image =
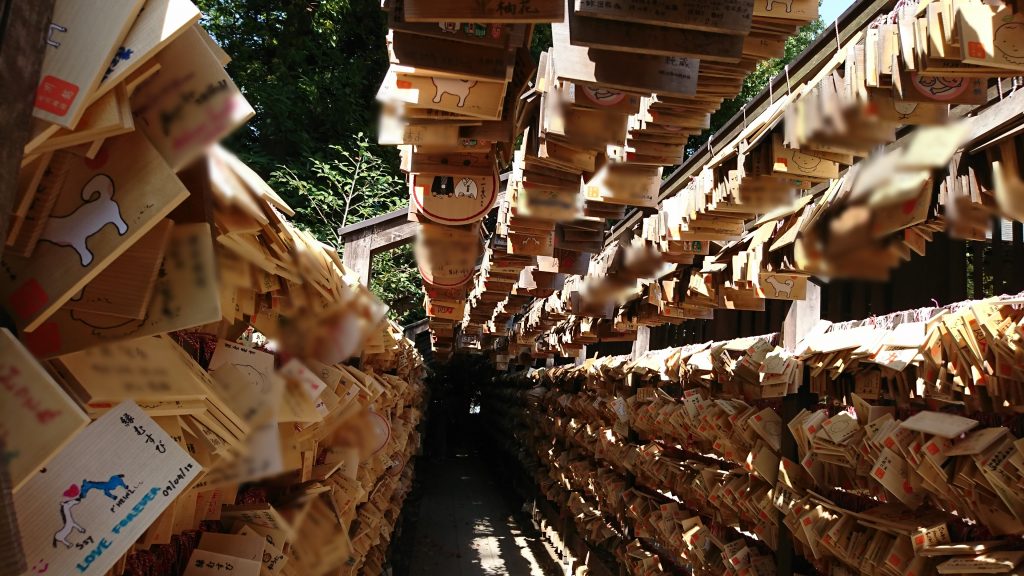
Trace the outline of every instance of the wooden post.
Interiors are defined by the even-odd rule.
[[[795,351],[798,344],[804,337],[821,319],[821,286],[809,281],[806,300],[793,302],[784,320],[782,336],[784,349]],[[793,548],[793,535],[782,521],[782,513],[778,512],[778,539],[776,553],[778,575],[791,575],[798,566],[800,573],[807,573],[806,560],[796,557]],[[790,394],[784,397],[780,416],[783,422],[790,422],[803,408],[812,409],[818,402],[817,396],[808,391],[809,369],[804,366],[803,384],[796,394]],[[795,462],[799,462],[799,456],[795,440],[788,426],[783,426],[782,435],[781,456]]]
[[[6,238],[10,216],[17,190],[17,178],[25,144],[29,136],[34,98],[45,53],[46,39],[55,0],[0,0],[0,98],[0,132],[3,136],[0,146],[0,238]],[[0,242],[0,257],[4,247]]]
[[[821,287],[813,282],[808,282],[806,299],[801,301],[794,301],[791,305],[783,324],[782,334],[783,346],[786,350],[794,351],[797,344],[821,318]]]
[[[372,245],[373,231],[372,228],[357,233],[344,244],[343,262],[346,267],[357,272],[361,282],[369,287],[372,262]]]
[[[633,344],[631,356],[634,360],[635,359],[650,350],[651,330],[649,326],[642,325],[637,328],[637,337]]]

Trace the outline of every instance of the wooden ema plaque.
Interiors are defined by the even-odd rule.
[[[47,320],[36,333],[27,333],[23,336],[27,346],[40,358],[70,353],[92,346],[184,329],[219,321],[221,316],[216,264],[209,223],[176,225],[172,231],[146,311],[142,319],[133,319],[92,312],[86,312],[63,307]]]
[[[462,321],[465,315],[466,300],[449,300],[431,299],[428,295],[424,302],[425,309],[427,316],[456,321]]]
[[[584,195],[587,200],[594,200],[608,203],[652,208],[657,206],[661,180],[661,167],[639,166],[620,164],[605,164],[584,186]]]
[[[45,474],[36,475],[16,494],[14,502],[26,554],[32,574],[47,574],[99,576],[106,573],[156,519],[199,474],[202,468],[162,429],[133,402],[129,401],[115,407],[76,436],[50,463]]]
[[[131,76],[167,45],[199,20],[201,14],[198,8],[189,0],[146,0],[144,7],[110,62],[97,91],[90,97],[90,103],[120,83],[128,81]]]
[[[205,152],[207,148],[229,134],[256,114],[209,47],[200,30],[194,27],[186,31],[153,58],[161,65],[160,73],[142,85],[132,97],[132,109],[137,121],[137,126],[150,140],[174,171],[182,169]]]
[[[654,92],[671,96],[691,96],[696,94],[699,68],[699,61],[695,59],[633,54],[571,45],[568,21],[552,25],[554,63],[556,76],[582,84],[598,85],[610,89],[645,93]]]
[[[438,223],[449,225],[460,225],[476,222],[484,218],[494,205],[497,197],[498,178],[492,164],[489,175],[446,175],[442,173],[420,173],[409,175],[412,202],[417,212]],[[460,171],[463,167],[459,166],[455,171]]]
[[[74,129],[86,110],[87,101],[99,85],[115,54],[143,6],[145,0],[82,0],[56,2],[50,26],[46,34],[45,47],[41,46],[46,52],[35,97],[33,113],[35,117],[65,128]]]
[[[575,10],[578,14],[589,17],[670,27],[738,35],[744,35],[750,32],[755,0],[620,0],[613,2],[601,0],[575,0]]]
[[[39,241],[30,258],[5,257],[2,264],[5,274],[0,286],[1,303],[21,329],[31,331],[38,329],[44,321],[186,198],[189,193],[141,132],[134,132],[110,140],[102,147],[95,160],[74,157],[51,214],[46,222]],[[36,336],[51,340],[58,335],[52,331]],[[60,343],[52,342],[47,347],[57,347]],[[26,341],[34,351],[37,347]]]
[[[512,23],[516,22],[529,23],[548,23],[561,21],[567,5],[563,0],[404,0],[404,17],[408,22],[499,23]]]
[[[473,278],[477,259],[480,251],[480,242],[479,233],[475,226],[469,229],[431,224],[421,224],[418,231],[414,251],[421,275],[426,282],[440,288],[452,288],[464,285]]]
[[[682,32],[678,29],[656,25],[599,18],[590,18],[572,10],[568,15],[572,44],[612,51],[657,55],[669,57],[686,57],[715,62],[738,63],[743,55],[745,36],[693,30]]]
[[[69,440],[90,421],[75,403],[9,331],[0,327],[0,437],[4,445],[1,461],[8,466],[14,492],[18,490],[35,472],[44,466],[60,449]]]
[[[806,300],[808,276],[796,274],[761,272],[758,277],[759,283],[758,296],[768,299],[791,300]]]
[[[466,80],[454,78],[419,76],[402,73],[389,72],[378,94],[378,99],[385,101],[398,100],[417,107],[445,111],[461,115],[477,117],[486,120],[500,120],[503,106],[506,86],[505,82],[491,82],[480,80]]]

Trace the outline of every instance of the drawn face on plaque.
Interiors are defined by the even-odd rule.
[[[481,176],[467,175],[456,175],[416,174],[413,179],[412,188],[412,198],[418,211],[432,220],[443,224],[454,225],[471,223],[482,219],[493,206],[496,199],[497,179],[492,175]]]
[[[946,101],[951,100],[964,93],[968,88],[970,83],[966,78],[960,77],[945,77],[920,75],[916,73],[912,73],[911,78],[912,84],[919,93],[931,99],[938,101]]]
[[[994,37],[994,42],[997,54],[1008,62],[1015,64],[1024,64],[1024,24],[1012,21],[998,27],[995,32]]]
[[[580,86],[584,94],[590,101],[600,106],[613,106],[621,102],[627,96],[623,92],[602,88],[596,88],[588,86]]]

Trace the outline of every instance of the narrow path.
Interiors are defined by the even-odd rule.
[[[409,566],[408,576],[547,576],[531,547],[538,550],[539,543],[521,530],[513,516],[515,512],[474,449],[462,449],[458,455],[441,460],[425,461],[420,471],[423,484],[422,497],[413,505],[418,505],[416,524]]]

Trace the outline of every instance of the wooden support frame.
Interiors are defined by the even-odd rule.
[[[368,286],[372,275],[372,259],[374,255],[412,242],[416,236],[417,224],[408,220],[408,208],[404,207],[389,213],[338,229],[338,236],[343,249],[343,262],[346,267],[357,272],[361,282]]]

